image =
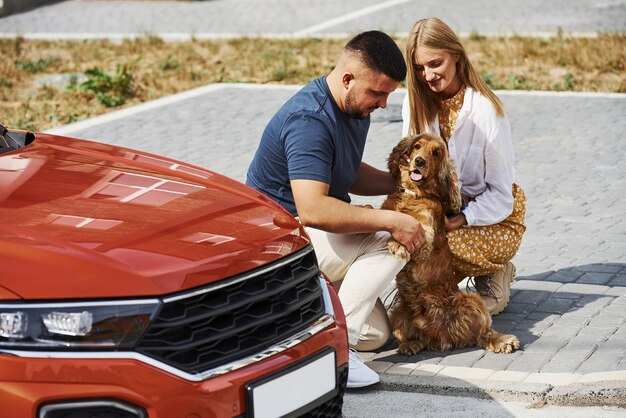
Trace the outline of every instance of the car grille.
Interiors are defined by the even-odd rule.
[[[310,247],[285,261],[276,262],[274,266],[267,266],[234,278],[167,300],[156,318],[137,346],[137,351],[188,373],[200,373],[259,352],[308,327],[325,313],[325,309],[317,264],[314,253]]]

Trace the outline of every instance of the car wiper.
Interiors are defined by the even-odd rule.
[[[0,124],[0,153],[6,152],[19,149],[26,145],[29,138],[29,134],[17,134],[13,132],[10,132],[7,128]],[[32,140],[28,142],[32,142]]]

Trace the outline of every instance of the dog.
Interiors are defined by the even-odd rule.
[[[388,244],[389,252],[408,262],[396,277],[397,295],[390,309],[390,319],[394,335],[399,342],[398,353],[406,355],[413,355],[423,349],[438,351],[475,346],[497,353],[511,353],[521,346],[516,336],[502,334],[492,329],[491,315],[478,295],[460,291],[458,284],[462,277],[455,273],[451,263],[452,255],[447,242],[444,216],[460,212],[461,198],[454,162],[448,156],[447,144],[438,136],[429,133],[404,137],[393,149],[388,159],[388,167],[398,189],[384,200],[382,208],[407,213],[419,221],[425,230],[426,242],[411,255],[404,246],[392,238]]]

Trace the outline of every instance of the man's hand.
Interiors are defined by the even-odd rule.
[[[416,219],[409,215],[398,212],[390,212],[391,216],[392,226],[389,231],[394,239],[406,247],[409,253],[412,253],[423,246],[426,240],[425,232],[421,224]]]

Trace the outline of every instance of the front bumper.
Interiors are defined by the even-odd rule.
[[[347,360],[347,342],[345,326],[335,321],[331,325],[305,340],[275,355],[233,371],[195,381],[189,380],[136,358],[123,358],[123,353],[116,354],[117,358],[84,358],[72,357],[66,352],[63,356],[49,357],[29,357],[24,355],[0,354],[0,369],[2,373],[0,388],[0,401],[3,416],[18,417],[38,417],[42,407],[64,403],[79,401],[117,403],[120,408],[129,407],[144,411],[148,418],[180,417],[185,418],[242,416],[248,409],[245,396],[245,387],[250,382],[273,374],[325,349],[330,348],[335,351],[338,386],[346,384],[341,382]]]

